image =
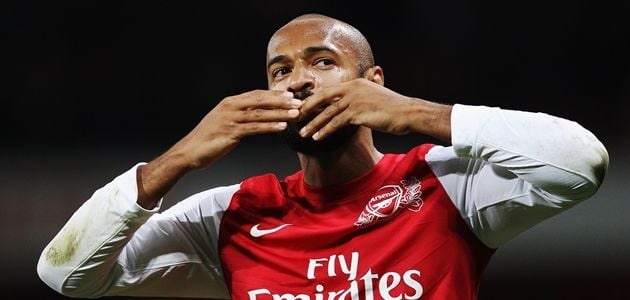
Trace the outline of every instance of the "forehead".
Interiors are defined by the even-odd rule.
[[[337,51],[340,53],[352,53],[351,33],[347,27],[331,20],[321,19],[305,19],[293,21],[278,30],[272,37],[269,42],[267,50],[267,60],[278,55],[290,55],[310,47],[324,46]]]

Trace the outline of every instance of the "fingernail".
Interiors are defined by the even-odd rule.
[[[284,97],[288,97],[293,98],[293,93],[286,91],[281,95]]]
[[[292,99],[290,103],[292,107],[298,108],[301,107],[301,106],[303,102],[301,100],[297,99]]]
[[[283,129],[287,127],[287,123],[285,122],[279,122],[278,124],[277,122],[277,127],[281,129]]]
[[[303,137],[305,136],[307,131],[306,128],[307,127],[303,127],[299,132],[299,134]]]
[[[291,117],[297,117],[299,114],[299,110],[295,109],[292,109],[288,110],[288,115]]]
[[[312,138],[315,140],[318,140],[319,138],[320,133],[319,132],[315,132],[317,133],[313,134]]]

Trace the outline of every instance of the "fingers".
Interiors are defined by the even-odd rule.
[[[344,88],[340,85],[325,88],[310,96],[304,101],[300,109],[300,118],[305,118],[314,113],[324,105],[330,104],[316,116],[305,126],[299,132],[302,137],[307,137],[311,136],[315,140],[320,140],[326,137],[336,129],[342,127],[346,124],[347,120],[343,118],[336,118],[349,106],[342,101]],[[325,127],[327,128],[323,132],[319,132]]]
[[[347,124],[347,118],[339,118],[341,113],[345,111],[349,106],[343,101],[339,101],[333,103],[325,109],[306,125],[299,132],[302,137],[307,137],[312,136],[316,140],[324,138],[328,135],[330,130],[335,130]],[[325,133],[320,131],[325,128],[326,128]]]
[[[237,108],[243,110],[250,109],[296,109],[302,107],[302,101],[293,98],[293,93],[285,91],[265,90],[256,90],[232,97],[233,102],[239,107]]]
[[[297,109],[247,109],[249,110],[239,111],[235,121],[239,123],[258,122],[288,121],[296,120],[299,115],[299,110]]]
[[[326,138],[333,133],[346,125],[351,124],[350,119],[351,118],[349,113],[341,113],[333,118],[319,130],[313,134],[312,138],[316,141],[322,140]]]
[[[286,122],[251,122],[249,123],[244,123],[239,125],[240,136],[242,137],[260,134],[280,132],[288,127]]]
[[[272,90],[255,90],[238,95],[229,97],[224,100],[218,112],[228,117],[229,122],[239,123],[262,122],[284,122],[297,119],[300,113],[299,109],[302,105],[302,100],[294,99],[292,93]]]
[[[314,112],[322,106],[322,105],[332,103],[339,98],[343,97],[343,87],[341,85],[325,88],[310,96],[304,101],[300,109],[301,116],[308,116]]]

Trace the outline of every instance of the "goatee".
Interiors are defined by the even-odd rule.
[[[334,132],[324,139],[319,141],[314,140],[310,137],[302,138],[299,134],[300,129],[310,122],[317,114],[314,114],[300,121],[290,122],[287,123],[287,128],[281,133],[288,147],[295,151],[308,155],[314,155],[331,151],[337,149],[349,141],[356,133],[359,127],[356,125],[347,125]],[[294,98],[302,100],[313,94],[309,89],[304,89],[294,93]]]

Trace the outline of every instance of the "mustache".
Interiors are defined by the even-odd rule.
[[[295,98],[301,100],[303,100],[312,95],[314,95],[313,94],[310,89],[305,89],[294,92],[293,91],[294,97]]]

